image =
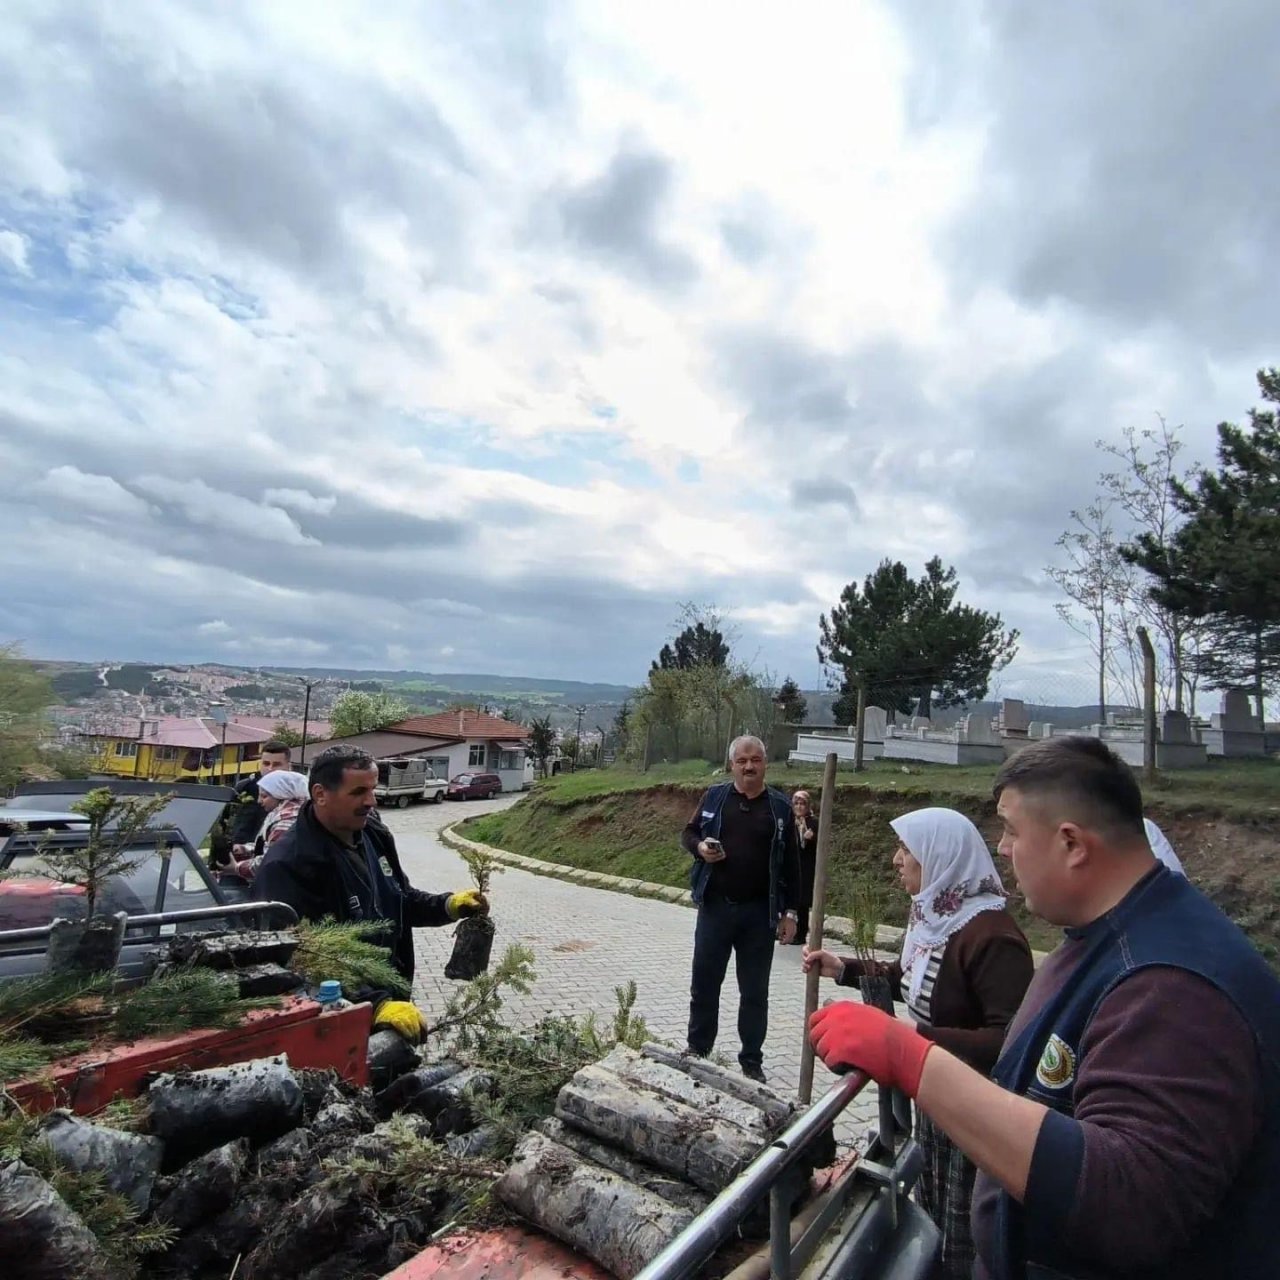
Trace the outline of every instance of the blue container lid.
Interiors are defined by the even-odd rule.
[[[324,980],[319,985],[316,999],[323,1004],[336,1002],[342,998],[342,991],[340,982],[333,980]]]

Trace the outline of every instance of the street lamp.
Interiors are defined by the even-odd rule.
[[[309,711],[312,688],[319,684],[323,683],[323,679],[308,680],[304,677],[297,677],[298,681],[304,685],[305,689],[304,712],[303,716],[302,739],[300,750],[300,764],[305,767],[307,742],[309,722]]]

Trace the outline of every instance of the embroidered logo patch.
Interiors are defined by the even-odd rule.
[[[1069,1085],[1074,1078],[1076,1065],[1076,1053],[1056,1034],[1052,1034],[1046,1043],[1036,1070],[1037,1081],[1047,1089],[1061,1089]]]
[[[390,879],[393,875],[389,860],[384,856],[378,859],[380,869],[383,875]]]

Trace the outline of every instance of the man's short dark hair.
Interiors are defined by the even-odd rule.
[[[1061,806],[1060,816],[1116,840],[1145,839],[1142,793],[1130,767],[1100,739],[1084,735],[1065,735],[1048,738],[1027,745],[1004,763],[995,780],[992,791],[997,801],[1007,787],[1032,800],[1052,798]]]
[[[291,761],[291,748],[288,744],[278,740],[270,740],[261,747],[260,754],[283,754]]]
[[[313,759],[308,777],[308,789],[320,784],[326,791],[335,791],[341,786],[345,772],[349,769],[362,771],[376,770],[377,766],[375,761],[365,750],[338,745],[327,749]]]

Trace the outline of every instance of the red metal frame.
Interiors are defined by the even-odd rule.
[[[64,1106],[80,1114],[93,1114],[118,1096],[135,1097],[151,1075],[180,1068],[205,1069],[286,1053],[292,1068],[331,1068],[354,1085],[363,1086],[368,1082],[367,1047],[373,1009],[367,1002],[321,1016],[319,1004],[309,998],[286,998],[281,1008],[251,1011],[238,1026],[226,1029],[194,1031],[166,1038],[150,1038],[61,1060],[41,1074],[9,1086],[7,1092],[29,1112],[37,1113]]]

